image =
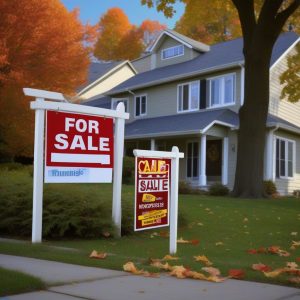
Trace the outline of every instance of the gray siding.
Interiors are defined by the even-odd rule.
[[[139,73],[145,72],[151,70],[151,55],[149,55],[144,57],[131,62],[134,67],[138,72]]]
[[[287,56],[281,60],[271,69],[270,76],[270,98],[269,111],[270,113],[279,117],[300,127],[300,101],[293,103],[289,102],[285,99],[280,101],[280,97],[282,88],[279,77],[287,68]],[[290,54],[295,54],[295,47],[290,52]]]
[[[141,118],[150,118],[162,116],[171,115],[177,114],[177,85],[193,81],[205,79],[209,77],[217,76],[229,73],[236,73],[236,84],[235,93],[236,101],[234,105],[226,106],[228,108],[236,112],[239,110],[241,101],[241,79],[240,81],[241,74],[240,69],[232,69],[225,72],[218,72],[210,74],[206,76],[200,76],[156,86],[144,89],[136,90],[132,91],[136,96],[146,94],[147,96],[147,115]],[[124,93],[117,95],[113,97],[115,98],[129,97],[129,105],[130,121],[135,120],[134,101],[134,96],[130,93]],[[210,109],[215,109],[213,108],[207,108]]]
[[[275,181],[277,188],[278,192],[281,194],[292,194],[294,190],[300,190],[300,137],[283,131],[276,131],[275,133],[275,137],[280,137],[288,139],[295,141],[295,164],[294,168],[295,172],[294,174],[294,178],[290,179],[286,179],[276,178]]]
[[[161,51],[164,49],[179,45],[181,45],[181,43],[177,41],[170,37],[166,36],[161,44],[153,55],[155,55],[156,68],[163,67],[168,65],[180,63],[194,58],[199,55],[199,53],[185,46],[184,47],[184,55],[176,57],[163,60],[161,58]]]

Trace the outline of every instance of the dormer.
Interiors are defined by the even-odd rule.
[[[151,54],[151,69],[179,63],[187,61],[192,59],[196,57],[202,53],[208,52],[211,48],[207,45],[189,38],[176,32],[172,30],[167,29],[162,32],[156,40],[155,42],[148,50]]]

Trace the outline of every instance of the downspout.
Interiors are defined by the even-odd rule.
[[[244,85],[245,81],[245,69],[244,64],[239,64],[239,65],[241,68],[241,82],[240,89],[241,87],[240,96],[240,101],[242,107],[244,103],[244,93],[245,83]]]
[[[267,139],[268,143],[267,156],[266,158],[268,159],[268,153],[271,152],[271,162],[268,163],[268,168],[271,168],[271,170],[266,172],[268,176],[267,175],[267,179],[271,180],[274,182],[275,182],[276,172],[275,168],[276,152],[276,146],[274,140],[274,132],[278,130],[279,129],[279,125],[277,124],[274,128],[269,131]],[[268,174],[269,173],[271,174]]]

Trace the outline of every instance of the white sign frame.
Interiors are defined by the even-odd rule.
[[[53,92],[42,90],[28,88],[24,88],[23,91],[26,96],[36,97],[36,100],[30,103],[30,108],[35,111],[35,126],[34,149],[34,164],[33,187],[33,204],[32,227],[32,243],[41,243],[42,239],[42,222],[43,204],[44,162],[44,145],[45,123],[45,110],[49,110],[69,112],[100,116],[111,117],[115,119],[114,140],[114,161],[113,184],[112,218],[117,230],[117,235],[121,237],[121,199],[122,177],[124,142],[125,119],[129,119],[129,113],[125,113],[125,108],[123,103],[119,103],[116,110],[105,109],[69,103],[61,93]],[[45,101],[45,99],[57,101],[59,102]]]
[[[177,146],[173,146],[171,152],[162,151],[142,150],[134,149],[133,153],[135,157],[156,158],[164,158],[171,159],[171,174],[170,178],[171,182],[171,189],[169,197],[169,205],[170,209],[169,213],[170,233],[169,246],[169,250],[170,254],[175,254],[177,251],[177,238],[178,216],[178,192],[179,170],[179,158],[184,158],[184,153],[180,152]]]

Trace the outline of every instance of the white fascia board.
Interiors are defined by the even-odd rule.
[[[80,96],[87,91],[92,88],[100,82],[107,78],[120,69],[125,65],[128,64],[128,65],[132,70],[135,74],[135,76],[138,72],[137,71],[131,63],[127,60],[119,64],[110,70],[102,76],[96,80],[80,91],[77,95],[77,97]]]
[[[291,51],[292,48],[296,46],[296,45],[300,40],[300,36],[284,53],[276,60],[270,68],[270,72],[286,55]]]
[[[156,40],[154,44],[148,49],[146,50],[152,52],[155,50],[155,49],[157,45],[163,36],[163,35],[167,35],[172,38],[189,48],[192,49],[193,47],[189,44],[182,40],[170,33],[166,31],[163,31]]]
[[[270,122],[272,123],[268,123],[267,127],[279,127],[277,128],[292,132],[298,134],[300,134],[300,128],[298,129],[292,126],[290,126],[286,124],[282,124],[275,122]]]
[[[204,69],[200,71],[196,71],[165,78],[166,79],[161,79],[152,81],[144,84],[127,87],[126,89],[117,90],[110,93],[109,91],[105,93],[105,95],[112,96],[123,92],[127,92],[128,90],[132,90],[144,88],[154,86],[158,84],[166,83],[177,80],[182,80],[186,78],[192,77],[197,75],[201,75],[215,71],[220,71],[235,67],[241,67],[239,66],[245,62],[243,61],[240,61],[228,64],[210,68]]]
[[[201,134],[200,130],[191,130],[189,131],[184,131],[170,132],[152,133],[148,134],[144,134],[128,136],[127,137],[125,133],[125,140],[129,140],[146,138],[165,137],[183,136],[186,135],[195,135],[193,134],[199,135]]]
[[[233,125],[232,124],[216,120],[212,122],[203,129],[201,131],[202,134],[206,133],[209,129],[215,125],[219,125],[223,126],[228,127],[231,129],[235,129],[237,127]]]

